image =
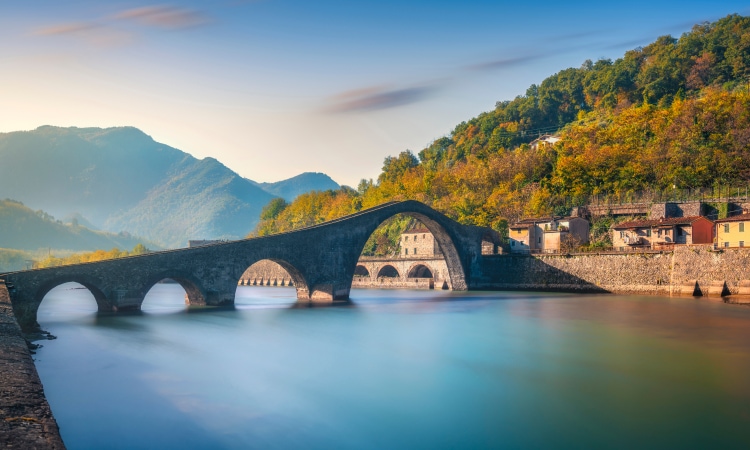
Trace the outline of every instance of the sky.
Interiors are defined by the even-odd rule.
[[[415,154],[435,139],[449,134],[456,125],[494,107],[496,102],[523,95],[528,87],[563,69],[580,66],[586,59],[619,58],[628,50],[645,45],[666,34],[678,37],[697,23],[712,21],[733,13],[750,15],[747,1],[549,1],[521,2],[470,0],[457,1],[233,0],[167,2],[131,1],[0,0],[0,132],[31,130],[43,125],[90,127],[134,126],[160,142],[202,158],[212,156],[246,178],[261,182],[279,181],[304,172],[325,172],[339,183],[354,186],[363,178],[377,178],[385,158],[410,148]]]

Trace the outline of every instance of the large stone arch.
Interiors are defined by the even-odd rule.
[[[447,217],[423,204],[415,201],[407,201],[396,203],[388,203],[372,209],[372,219],[363,229],[363,239],[358,243],[357,252],[357,259],[361,253],[368,238],[385,221],[398,214],[406,215],[414,218],[423,224],[435,238],[445,259],[451,286],[456,290],[464,290],[468,289],[467,259],[459,249],[461,242],[460,238],[453,229],[455,225],[461,226]],[[351,284],[356,263],[354,260],[347,273]],[[481,248],[481,241],[477,239],[477,248]]]
[[[206,306],[206,292],[202,287],[200,281],[192,275],[174,271],[164,271],[151,275],[139,290],[139,296],[141,305],[149,291],[159,282],[166,279],[171,279],[178,283],[184,289],[186,294],[185,299],[185,303],[192,306]]]

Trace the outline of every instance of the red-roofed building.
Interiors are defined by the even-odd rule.
[[[629,221],[611,226],[613,247],[618,250],[625,250],[629,248],[655,248],[683,244],[709,244],[713,242],[713,222],[702,216],[694,216],[690,217],[684,217]]]

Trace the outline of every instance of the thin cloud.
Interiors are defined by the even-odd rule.
[[[398,89],[385,89],[381,87],[374,87],[355,90],[342,93],[333,97],[330,105],[323,109],[327,112],[332,113],[366,112],[393,108],[410,104],[423,100],[434,94],[436,90],[436,86],[415,86]]]
[[[67,36],[85,41],[89,44],[99,47],[111,47],[123,45],[130,43],[134,37],[130,33],[114,28],[91,22],[87,23],[81,22],[61,24],[37,29],[32,32],[33,35],[49,37]]]
[[[48,27],[34,29],[33,34],[43,36],[66,35],[73,35],[85,33],[100,27],[97,24],[78,22],[76,23],[60,24]]]
[[[515,66],[544,57],[544,55],[536,54],[531,54],[529,55],[507,58],[505,58],[483,62],[466,66],[467,69],[475,71],[485,71],[502,69]]]
[[[177,29],[190,28],[203,25],[211,22],[211,18],[204,13],[192,10],[184,9],[169,5],[153,5],[143,7],[125,10],[119,12],[112,16],[113,19],[122,20],[134,21],[142,25],[168,29]]]

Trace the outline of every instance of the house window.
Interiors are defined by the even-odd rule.
[[[647,237],[651,237],[651,229],[647,229],[646,231],[646,235]]]
[[[724,247],[727,248],[729,247],[729,241],[725,241],[724,243]]]
[[[403,254],[408,255],[408,248],[406,248],[404,249],[405,253]]]
[[[682,228],[678,227],[677,230],[676,235],[678,236],[682,236],[684,231]]]
[[[417,248],[414,248],[413,250],[413,254],[416,255],[417,253]]]
[[[739,225],[739,230],[740,232],[744,232],[744,222],[740,222]]]
[[[538,237],[537,243],[540,244],[541,244],[541,237]]]
[[[729,224],[724,224],[724,232],[727,233],[729,232]]]
[[[620,233],[620,239],[624,239],[625,237],[625,232],[623,231],[618,232]]]
[[[426,237],[425,233],[424,235],[423,233],[423,239],[427,238]]]
[[[739,241],[739,247],[744,247],[744,241]]]

